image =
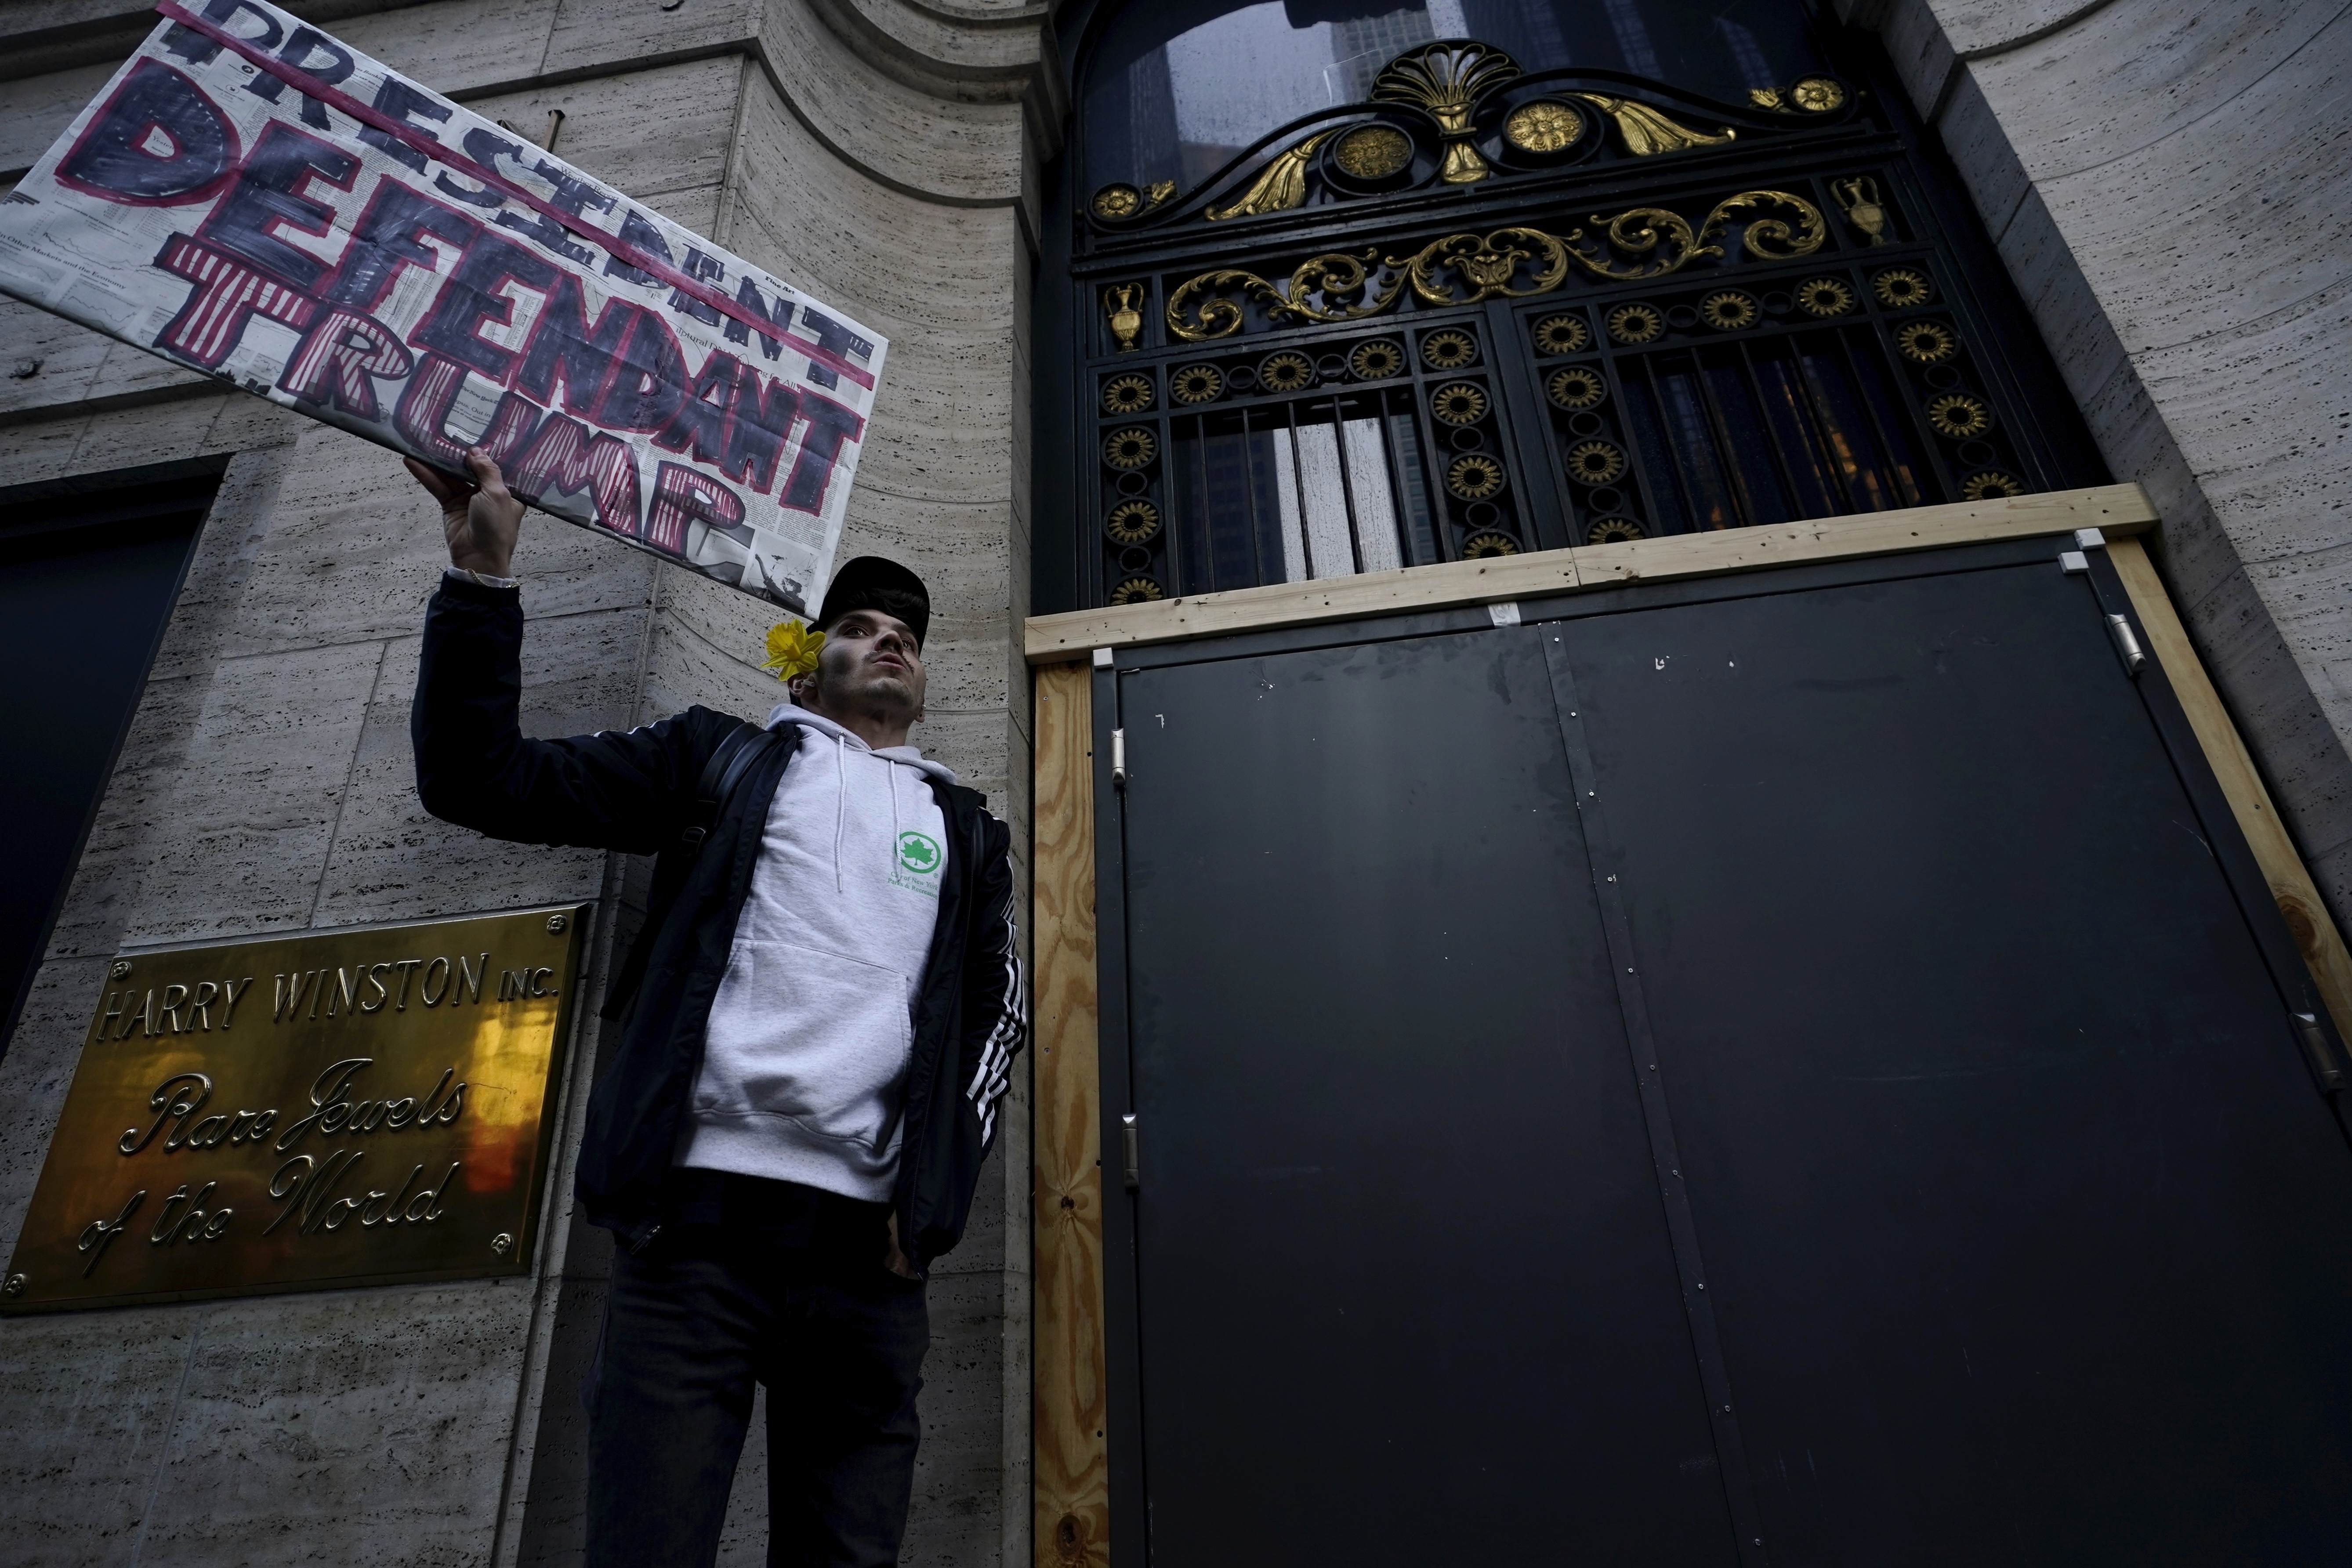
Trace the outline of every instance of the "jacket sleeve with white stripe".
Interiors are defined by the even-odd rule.
[[[980,1123],[982,1156],[993,1142],[1001,1125],[1000,1104],[1009,1087],[1012,1061],[1025,1042],[1027,1025],[1025,982],[1021,963],[1008,827],[992,816],[982,817],[989,849],[973,887],[975,920],[963,966],[964,994],[958,1089]]]

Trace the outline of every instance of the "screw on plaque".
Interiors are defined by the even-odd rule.
[[[11,1297],[21,1294],[28,1284],[27,1276],[20,1271],[8,1275],[4,1284],[0,1284],[0,1292]]]
[[[550,916],[547,924],[547,930],[551,933],[561,933],[565,930],[569,921],[565,915],[559,913]]]
[[[116,980],[126,979],[131,973],[132,966],[130,961],[119,959],[110,965],[110,977]]]
[[[514,1239],[510,1234],[501,1232],[491,1240],[492,1250],[502,1257],[513,1249]]]

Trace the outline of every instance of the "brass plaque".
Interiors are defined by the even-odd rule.
[[[0,1310],[26,1310],[390,1282],[524,1274],[532,1256],[558,1068],[569,1031],[586,906],[566,905],[510,913],[126,954],[112,963],[29,1211],[0,1290]]]

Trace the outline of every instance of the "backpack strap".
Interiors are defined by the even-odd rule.
[[[707,762],[699,776],[688,818],[675,846],[661,856],[646,920],[607,994],[599,1016],[611,1021],[624,1016],[642,985],[655,941],[725,805],[758,758],[779,732],[743,722],[724,737]],[[782,730],[797,735],[797,726],[783,726]]]
[[[721,808],[760,751],[758,743],[769,732],[747,722],[729,733],[712,753],[700,774],[688,826],[681,831],[679,844],[690,857],[697,853],[716,823]]]

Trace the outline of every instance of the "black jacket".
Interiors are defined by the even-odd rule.
[[[723,973],[772,797],[795,747],[772,743],[759,752],[696,855],[680,847],[706,762],[741,721],[698,707],[635,730],[556,740],[527,740],[517,724],[522,618],[519,592],[446,579],[428,605],[412,726],[420,800],[436,816],[510,841],[657,854],[644,981],[626,1009],[620,1046],[592,1095],[574,1187],[588,1217],[637,1248],[658,1228],[659,1189],[680,1142],[711,1005]],[[922,1269],[959,1241],[1024,1028],[1007,826],[988,814],[978,792],[931,781],[952,839],[935,932],[916,1007],[895,1205],[903,1250]]]

